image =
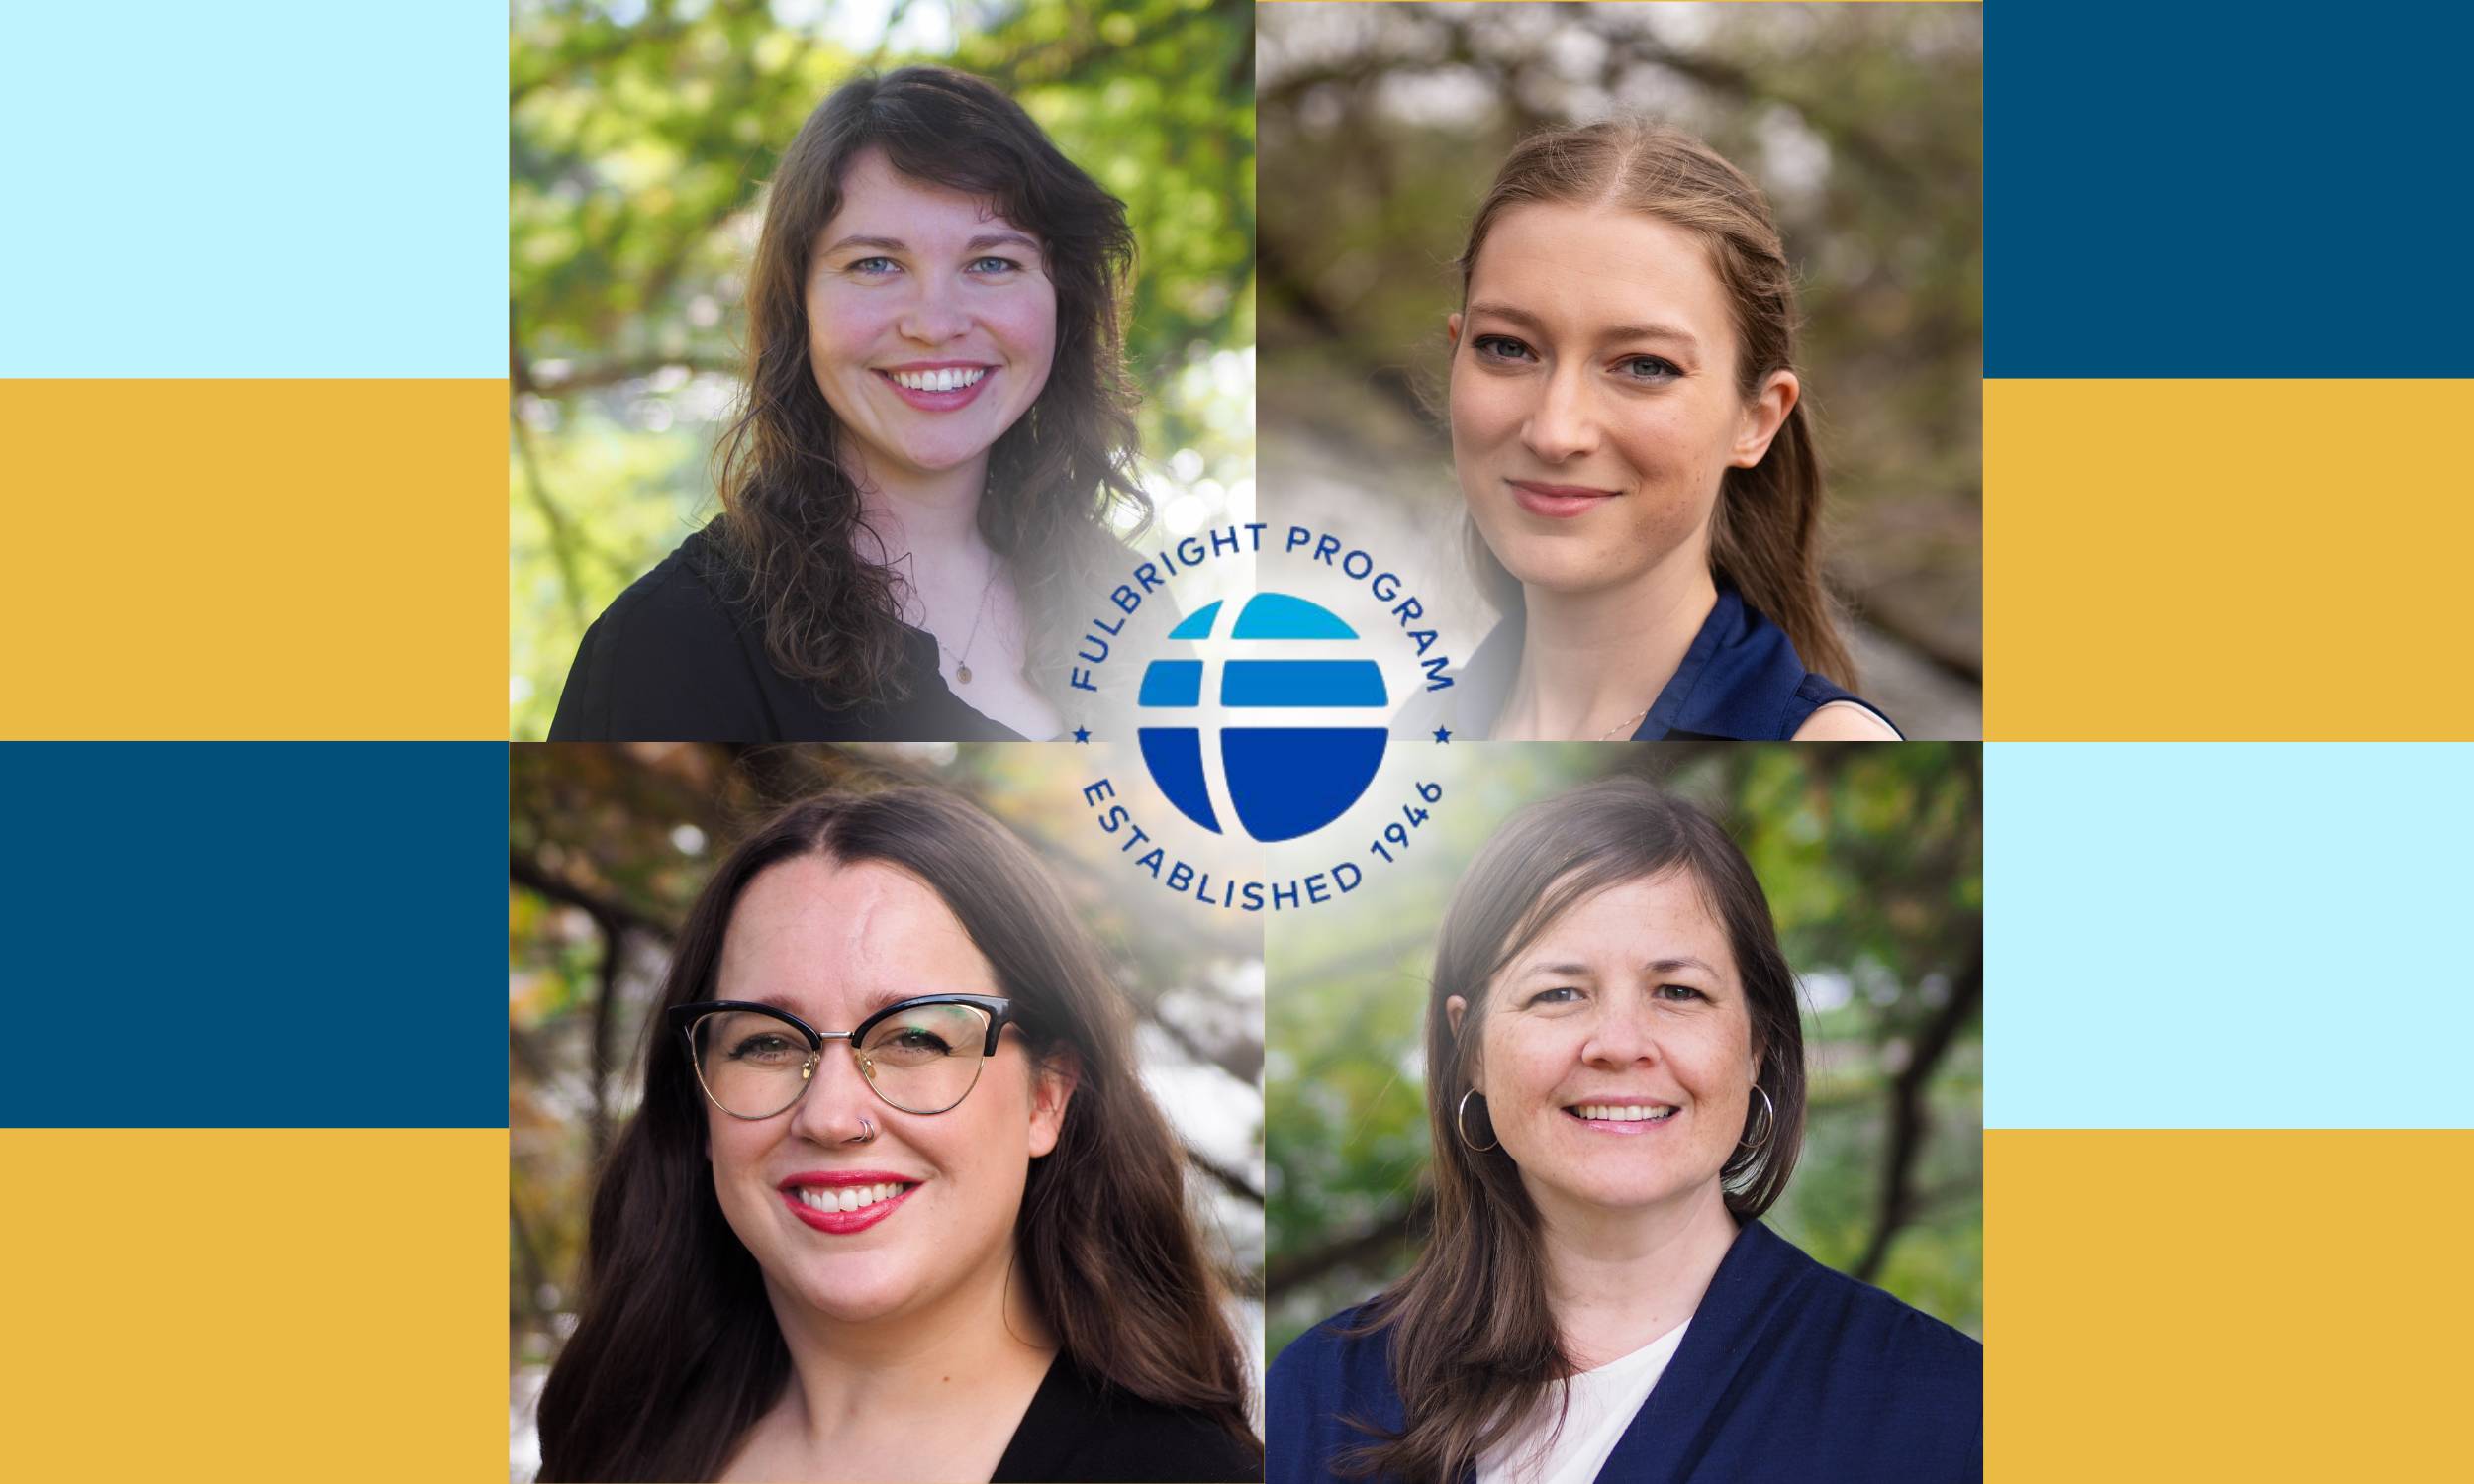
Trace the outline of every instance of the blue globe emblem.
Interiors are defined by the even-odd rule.
[[[1336,820],[1364,793],[1380,767],[1387,737],[1382,713],[1389,701],[1379,664],[1367,659],[1246,655],[1249,641],[1279,641],[1281,650],[1355,643],[1359,635],[1339,616],[1309,601],[1272,591],[1248,598],[1229,627],[1226,658],[1160,657],[1145,670],[1138,697],[1145,724],[1137,727],[1141,750],[1153,780],[1185,817],[1213,833],[1225,833],[1209,782],[1214,763],[1239,825],[1256,841],[1279,842],[1303,836]],[[1213,640],[1224,604],[1216,601],[1187,617],[1170,635],[1171,640]],[[1367,724],[1280,724],[1283,710],[1364,710]],[[1213,679],[1226,719],[1209,731],[1196,713]]]

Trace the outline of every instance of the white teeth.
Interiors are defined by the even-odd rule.
[[[890,372],[896,382],[907,389],[926,392],[941,392],[957,390],[974,385],[987,375],[987,368],[950,368],[920,372]]]
[[[1579,1105],[1573,1110],[1583,1119],[1597,1121],[1665,1121],[1678,1111],[1671,1106],[1612,1105]]]
[[[867,1186],[830,1188],[810,1186],[797,1187],[797,1195],[803,1204],[817,1210],[849,1212],[890,1200],[908,1187],[900,1182],[884,1182]]]

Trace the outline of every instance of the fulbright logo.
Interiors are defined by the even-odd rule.
[[[1170,808],[1147,807],[1104,776],[1080,789],[1093,820],[1130,867],[1178,894],[1222,909],[1261,912],[1327,902],[1362,885],[1368,870],[1395,862],[1409,849],[1443,791],[1439,784],[1397,776],[1384,784],[1391,705],[1399,694],[1454,685],[1440,639],[1401,578],[1366,551],[1308,527],[1248,523],[1186,538],[1138,565],[1106,598],[1114,611],[1090,620],[1071,683],[1096,695],[1110,659],[1141,667],[1131,725],[1149,780]],[[1244,555],[1261,558],[1264,589],[1204,603],[1178,621],[1164,596],[1169,580]],[[1268,880],[1230,874],[1224,847],[1204,844],[1206,837],[1334,852],[1311,869],[1298,870],[1293,850],[1275,854],[1280,871]],[[1372,827],[1362,855],[1330,827],[1388,790],[1399,808]],[[1146,641],[1138,626],[1163,611],[1176,626]],[[1087,727],[1075,728],[1076,742],[1094,740]]]
[[[1234,654],[1154,659],[1144,673],[1138,702],[1145,716],[1138,733],[1142,755],[1155,783],[1183,815],[1208,831],[1225,830],[1211,799],[1209,772],[1216,763],[1238,823],[1255,841],[1278,842],[1298,838],[1333,822],[1361,797],[1380,770],[1388,734],[1382,718],[1389,699],[1380,665],[1366,658],[1255,658],[1242,652],[1253,641],[1356,645],[1360,635],[1337,615],[1313,602],[1284,593],[1264,592],[1247,599],[1227,627]],[[1369,725],[1281,724],[1276,715],[1293,708],[1364,708]],[[1211,641],[1226,603],[1215,601],[1183,621],[1169,636],[1176,641]],[[1215,694],[1219,707],[1251,718],[1205,730],[1195,713],[1206,694]]]

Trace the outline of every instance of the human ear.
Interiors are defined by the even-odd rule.
[[[1760,463],[1800,397],[1800,382],[1792,371],[1780,370],[1771,373],[1760,389],[1746,407],[1729,462],[1734,467],[1752,468]]]
[[[1463,316],[1456,312],[1447,316],[1446,324],[1448,340],[1455,349],[1460,340]]]
[[[1040,1060],[1034,1074],[1028,1138],[1029,1154],[1033,1159],[1052,1153],[1059,1139],[1068,1103],[1079,1082],[1081,1070],[1079,1060],[1069,1051],[1062,1050]]]
[[[1458,1041],[1469,1006],[1465,997],[1456,994],[1448,997],[1444,1005],[1447,1021],[1453,1036]],[[1482,1061],[1473,1052],[1470,1060],[1471,1071],[1470,1082],[1483,1095],[1482,1076]]]

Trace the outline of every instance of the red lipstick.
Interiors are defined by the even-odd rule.
[[[892,1172],[859,1170],[808,1171],[787,1177],[777,1188],[791,1213],[811,1228],[834,1235],[846,1235],[865,1230],[890,1216],[922,1183],[910,1177]],[[828,1210],[809,1205],[801,1193],[805,1190],[838,1191],[871,1186],[897,1186],[890,1198],[880,1199],[852,1210]]]
[[[1618,497],[1617,491],[1588,487],[1550,484],[1532,481],[1514,480],[1507,481],[1517,505],[1531,513],[1550,518],[1570,518],[1596,508],[1604,501]]]

